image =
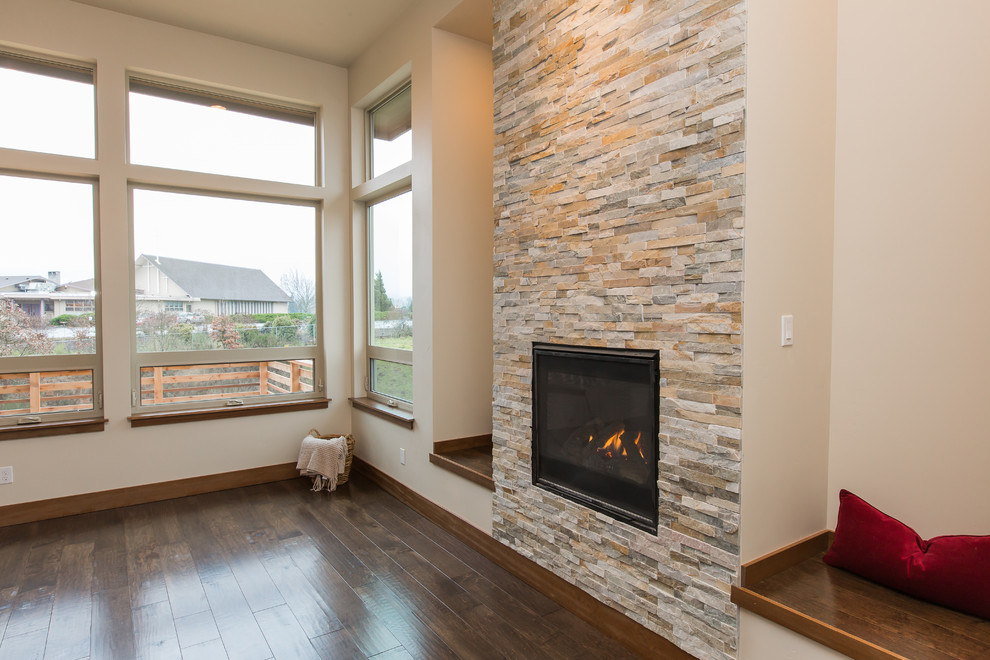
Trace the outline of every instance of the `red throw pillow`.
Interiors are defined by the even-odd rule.
[[[838,517],[833,544],[822,560],[827,564],[848,570],[860,576],[922,599],[985,618],[990,620],[990,536],[940,536],[925,541],[914,530],[882,512],[848,491],[841,489]]]

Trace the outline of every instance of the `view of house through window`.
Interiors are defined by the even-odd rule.
[[[135,338],[141,375],[141,406],[313,391],[313,356],[317,342],[316,229],[317,209],[313,206],[134,188],[133,203]],[[225,352],[258,349],[266,360],[238,358],[237,362],[216,364]],[[154,354],[184,352],[182,364]],[[188,361],[188,352],[199,352],[200,360]]]
[[[320,226],[317,110],[261,97],[249,98],[144,76],[128,77],[127,116],[127,159],[133,165],[183,170],[184,189],[162,180],[158,169],[139,168],[141,185],[129,181],[133,272],[109,275],[133,281],[132,406],[169,405],[187,407],[246,397],[314,398],[323,388],[319,309]],[[0,424],[31,423],[41,413],[64,413],[68,419],[102,406],[97,198],[93,165],[60,157],[96,158],[96,171],[106,176],[105,159],[96,152],[94,66],[0,49],[0,148],[33,151],[39,172],[0,173]],[[301,189],[304,199],[289,198]]]
[[[94,373],[97,367],[97,319],[95,313],[94,184],[87,182],[23,176],[0,175],[0,350],[0,417],[71,412],[94,409]]]

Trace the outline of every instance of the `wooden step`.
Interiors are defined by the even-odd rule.
[[[433,452],[429,456],[431,463],[490,489],[494,492],[494,487],[492,461],[492,438],[490,434],[450,440],[434,442]]]

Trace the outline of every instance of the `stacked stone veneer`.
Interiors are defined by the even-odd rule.
[[[494,4],[495,130],[494,476],[496,481],[494,532],[496,538],[700,658],[731,658],[736,656],[737,613],[729,598],[738,567],[743,230],[744,106],[746,4],[744,0],[590,1],[496,0]],[[661,359],[660,530],[655,537],[531,485],[531,346],[533,341],[660,350]]]

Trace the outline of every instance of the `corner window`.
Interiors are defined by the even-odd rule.
[[[389,403],[411,403],[413,399],[412,382],[413,316],[412,261],[412,191],[407,191],[400,195],[368,205],[368,281],[370,318],[368,351],[369,361],[369,390]]]
[[[129,79],[129,151],[131,163],[195,172],[196,190],[146,183],[131,185],[133,327],[133,410],[138,413],[311,399],[322,396],[322,344],[319,312],[320,232],[321,207],[311,200],[271,196],[272,182],[313,185],[317,178],[317,111],[134,76]],[[217,175],[243,177],[235,185]]]
[[[412,242],[413,220],[413,194],[411,173],[399,179],[381,176],[412,160],[412,85],[407,83],[366,110],[365,160],[367,167],[365,189],[360,199],[364,203],[367,255],[367,271],[365,284],[367,319],[365,390],[368,397],[390,406],[411,410],[413,401],[413,257]]]
[[[95,184],[87,181],[0,174],[0,268],[0,391],[0,425],[89,417],[102,406],[99,399],[100,383],[96,272],[96,243]]]
[[[92,67],[82,64],[56,61],[31,55],[0,51],[0,92],[4,101],[0,104],[0,147],[14,149],[87,158],[95,158],[95,114],[94,73]]]

